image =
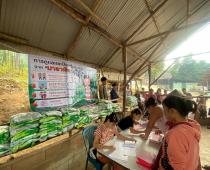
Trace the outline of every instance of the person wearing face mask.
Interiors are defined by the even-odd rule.
[[[140,133],[140,131],[135,130],[134,127],[135,124],[140,124],[137,122],[139,122],[143,114],[143,113],[140,109],[136,108],[138,109],[135,109],[131,111],[131,115],[130,115],[126,117],[119,121],[121,122],[118,123],[118,128],[119,126],[120,130],[123,130],[130,129],[130,132],[136,134]]]
[[[162,148],[162,153],[161,158],[159,164],[159,170],[172,170],[170,169],[177,170],[195,170],[200,169],[199,148],[199,144],[201,133],[200,124],[194,120],[187,119],[188,112],[193,112],[197,110],[197,105],[194,101],[184,98],[176,96],[168,96],[163,102],[163,106],[166,118],[173,123],[173,127],[166,133]]]
[[[112,113],[106,117],[104,123],[99,126],[94,133],[94,137],[93,148],[95,148],[94,154],[95,153],[98,160],[103,164],[110,163],[113,165],[114,170],[117,170],[122,169],[119,165],[115,163],[110,161],[110,160],[103,156],[102,155],[97,157],[97,149],[107,149],[111,151],[115,150],[115,147],[113,146],[106,145],[105,143],[112,139],[115,136],[113,135],[117,136],[118,139],[123,140],[135,141],[135,139],[126,137],[122,135],[117,131],[117,127],[116,126],[118,122],[118,119],[116,113]]]
[[[149,113],[149,120],[145,131],[141,131],[145,134],[141,134],[140,137],[146,140],[147,140],[149,136],[151,131],[155,128],[159,129],[158,133],[163,132],[161,133],[165,133],[168,130],[167,119],[165,118],[163,109],[162,105],[158,104],[157,100],[155,98],[151,97],[145,102],[145,105],[146,109]]]

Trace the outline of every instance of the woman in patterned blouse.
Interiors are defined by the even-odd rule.
[[[125,140],[136,141],[132,138],[129,138],[124,136],[119,133],[118,133],[116,125],[117,125],[118,121],[118,119],[116,113],[113,113],[106,117],[105,122],[98,127],[94,133],[94,138],[93,147],[96,149],[109,149],[110,151],[114,151],[115,149],[116,148],[112,145],[107,145],[105,144],[115,136],[113,135],[118,136],[116,137],[121,140]],[[98,156],[97,159],[101,162],[105,164],[108,163],[112,163],[113,165],[114,170],[119,170],[123,168],[119,166],[119,165],[102,156]]]

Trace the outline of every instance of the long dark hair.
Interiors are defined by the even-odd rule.
[[[135,115],[133,114],[138,115],[144,114],[143,113],[143,111],[141,109],[137,108],[131,111],[131,115]]]
[[[158,104],[157,100],[153,97],[150,97],[145,103],[145,107],[148,108],[151,106],[153,106],[153,107],[158,105]]]
[[[172,108],[176,110],[180,113],[181,116],[185,117],[187,116],[189,112],[196,112],[197,110],[197,106],[196,102],[195,102],[192,100],[187,99],[183,97],[175,96],[167,96],[163,102],[163,106],[164,105],[169,108]]]
[[[109,115],[107,115],[104,122],[107,122],[109,119],[109,122],[116,123],[117,124],[119,120],[117,115],[116,112],[113,112]]]

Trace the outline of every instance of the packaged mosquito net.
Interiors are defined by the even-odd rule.
[[[39,133],[39,137],[40,137],[39,141],[42,142],[48,139],[56,136],[60,134],[62,134],[62,113],[59,111],[47,111],[49,112],[44,112],[42,113],[42,117],[39,122],[40,122]]]
[[[86,126],[87,124],[91,123],[93,119],[91,117],[87,116],[82,116],[82,118],[81,116],[75,126],[77,128],[82,128]]]
[[[36,112],[29,112],[25,113],[20,113],[15,115],[10,118],[10,129],[9,127],[11,141],[10,142],[10,148],[13,153],[14,153],[20,150],[33,146],[39,139],[38,133],[39,131],[39,121],[42,116],[40,113]]]
[[[4,156],[10,153],[9,144],[10,139],[9,134],[9,127],[7,126],[0,126],[0,157]]]
[[[126,105],[130,107],[134,107],[138,105],[138,101],[136,97],[134,96],[127,96],[126,99]]]
[[[73,108],[64,108],[62,109],[61,110],[63,115],[62,118],[62,123],[63,133],[65,133],[72,129],[74,126],[78,121],[80,117],[79,114],[80,116],[80,110]]]

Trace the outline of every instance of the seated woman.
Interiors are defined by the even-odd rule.
[[[149,136],[152,130],[155,128],[159,129],[162,133],[165,133],[167,131],[168,127],[166,118],[165,118],[163,109],[162,105],[158,104],[157,100],[152,97],[145,102],[145,106],[147,110],[149,113],[149,120],[145,131],[143,131],[141,132],[146,134],[142,134],[141,137],[146,140]]]
[[[187,170],[195,170],[200,169],[199,148],[199,143],[201,132],[200,125],[196,121],[187,119],[188,112],[193,112],[198,108],[195,102],[191,100],[185,99],[181,97],[175,96],[168,96],[163,102],[164,111],[167,119],[174,123],[173,127],[169,130],[165,136],[162,149],[162,155],[160,161],[160,170],[165,169],[182,170],[180,169]]]
[[[134,126],[135,124],[139,124],[138,122],[141,118],[143,114],[141,110],[137,108],[138,109],[135,109],[131,111],[131,115],[128,116],[124,118],[118,123],[118,128],[119,126],[120,130],[123,130],[130,129],[130,132],[136,134],[141,132],[136,130],[135,131]]]
[[[105,122],[98,127],[94,133],[94,138],[93,147],[96,149],[108,149],[111,151],[115,150],[115,147],[112,145],[107,145],[105,144],[115,136],[113,135],[116,135],[118,139],[122,140],[126,140],[135,141],[135,139],[129,138],[124,136],[119,133],[118,133],[116,125],[117,125],[118,121],[118,119],[116,113],[113,113],[106,117]],[[108,163],[112,163],[114,168],[114,170],[118,170],[123,168],[122,167],[115,163],[110,161],[110,160],[103,156],[98,156],[97,158],[100,162],[105,164]]]

